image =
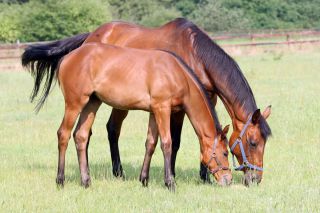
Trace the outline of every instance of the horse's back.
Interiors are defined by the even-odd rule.
[[[125,46],[134,48],[147,49],[152,49],[159,48],[168,49],[168,45],[170,46],[177,41],[175,40],[183,38],[176,29],[182,23],[189,22],[185,19],[181,18],[177,18],[159,27],[155,28],[150,28],[135,24],[127,22],[119,21],[115,21],[107,23],[101,26],[91,33],[85,41],[84,43],[97,42],[108,44],[113,44],[119,46]]]
[[[67,63],[61,64],[66,67],[73,67],[76,71],[77,75],[70,74],[76,79],[84,75],[88,79],[83,79],[84,82],[91,78],[91,84],[96,95],[106,103],[115,107],[125,109],[139,109],[150,110],[150,106],[154,103],[154,99],[161,102],[171,102],[178,105],[182,99],[181,97],[185,90],[186,84],[184,77],[183,72],[177,70],[182,68],[177,62],[173,56],[165,52],[157,50],[148,50],[125,48],[97,43],[88,43],[79,48],[66,56]]]
[[[182,96],[185,85],[185,81],[183,73],[179,71],[180,67],[172,56],[162,51],[150,50],[143,50],[128,48],[115,47],[107,50],[108,54],[104,56],[104,61],[100,70],[102,71],[97,79],[99,79],[96,90],[98,91],[102,90],[101,94],[106,94],[112,91],[112,95],[107,95],[111,98],[121,97],[122,100],[130,101],[128,104],[127,109],[131,109],[135,104],[147,110],[153,105],[155,100],[159,102],[180,102],[176,100]]]

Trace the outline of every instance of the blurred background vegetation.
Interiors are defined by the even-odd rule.
[[[102,24],[114,20],[124,20],[152,27],[159,26],[177,17],[183,17],[187,18],[209,32],[228,31],[272,29],[289,29],[320,28],[320,0],[206,0],[58,0],[0,0],[0,42],[15,42],[18,40],[22,42],[31,41],[41,41],[58,39],[93,30]]]

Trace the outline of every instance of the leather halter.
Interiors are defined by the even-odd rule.
[[[219,171],[224,170],[231,170],[228,167],[222,166],[221,162],[218,159],[215,152],[216,151],[216,147],[218,140],[217,136],[216,138],[215,136],[213,147],[213,151],[209,160],[206,166],[209,172],[214,175],[216,173]],[[218,168],[211,170],[210,171],[209,166],[210,162],[214,159],[215,160],[217,165],[218,165]]]
[[[242,169],[246,168],[259,171],[263,171],[263,168],[252,164],[249,162],[246,156],[242,141],[242,138],[245,132],[252,120],[252,114],[251,114],[248,119],[239,136],[236,140],[234,144],[232,145],[230,149],[232,154],[233,165],[235,170],[238,171],[242,170]],[[234,150],[237,144],[239,144],[243,161],[243,163],[237,167],[235,162],[233,150]]]

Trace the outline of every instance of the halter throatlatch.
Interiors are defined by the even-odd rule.
[[[249,162],[246,156],[242,141],[242,138],[247,128],[251,122],[252,120],[252,114],[251,114],[240,134],[233,145],[232,145],[230,149],[232,154],[233,165],[235,170],[238,171],[243,170],[241,169],[246,168],[259,171],[263,171],[263,168],[252,164]],[[243,163],[237,167],[236,164],[233,151],[235,148],[238,143],[239,145],[243,161]]]
[[[210,173],[214,175],[216,173],[219,171],[224,170],[231,170],[228,167],[222,166],[221,162],[218,160],[215,152],[216,151],[216,147],[218,140],[217,136],[216,138],[215,136],[213,147],[213,151],[209,160],[207,164],[207,166],[206,166]],[[210,162],[214,159],[217,162],[215,163],[219,166],[216,169],[210,170],[209,167]]]

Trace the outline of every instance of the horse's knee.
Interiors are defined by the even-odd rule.
[[[76,130],[73,134],[74,139],[76,144],[77,149],[79,150],[86,149],[86,145],[89,137],[90,132],[82,130]]]
[[[145,147],[146,145],[146,151],[148,154],[149,155],[153,155],[153,154],[155,150],[155,146],[157,146],[153,143],[149,143],[147,140]]]
[[[157,144],[157,142],[158,138],[154,138],[153,136],[149,136],[148,134],[146,141],[145,146],[147,150],[152,150],[154,151]]]
[[[171,151],[172,145],[172,143],[170,139],[163,139],[161,142],[161,147],[162,151],[166,152]]]
[[[67,148],[66,147],[68,143],[69,138],[70,140],[70,132],[69,132],[65,130],[60,128],[57,132],[58,142],[58,147],[59,149],[63,148]]]

